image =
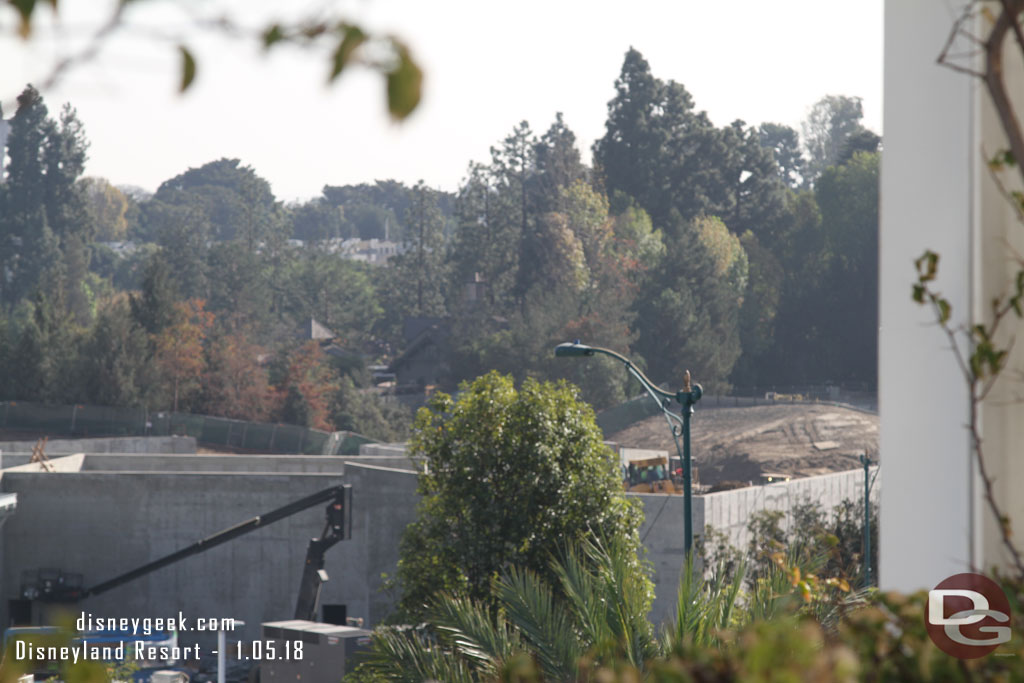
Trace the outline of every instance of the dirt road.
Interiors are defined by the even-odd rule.
[[[860,465],[858,456],[866,452],[877,458],[878,444],[878,416],[852,409],[827,405],[782,405],[701,409],[699,403],[691,423],[692,452],[700,484],[711,485],[728,481],[746,482],[759,480],[761,474],[769,472],[805,476],[852,469]],[[675,455],[671,433],[663,416],[657,416],[639,422],[606,438],[627,447],[664,449]]]

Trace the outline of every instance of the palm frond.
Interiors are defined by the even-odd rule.
[[[485,603],[466,598],[442,594],[431,611],[431,622],[445,637],[456,651],[476,666],[480,672],[488,677],[496,677],[504,664],[525,650],[522,639],[511,623],[503,619],[494,619]]]
[[[464,659],[443,648],[428,634],[411,629],[381,628],[374,632],[371,649],[364,666],[371,672],[396,683],[423,683],[427,681],[442,681],[446,683],[476,683],[473,673]]]
[[[682,571],[677,599],[677,611],[675,624],[662,641],[666,651],[688,639],[698,646],[707,647],[717,643],[717,632],[745,621],[746,615],[739,613],[741,591],[747,567],[741,562],[727,584],[725,568],[719,567],[711,581],[705,581],[702,575],[695,569],[693,555],[687,558]]]
[[[576,678],[578,660],[584,649],[578,634],[578,627],[565,605],[557,603],[552,589],[534,572],[513,567],[494,583],[496,595],[505,612],[506,616],[526,642],[533,650],[546,678],[550,680],[572,680]]]

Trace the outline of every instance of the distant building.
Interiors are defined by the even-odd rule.
[[[404,248],[402,244],[388,240],[382,240],[374,238],[367,240],[356,238],[332,238],[312,243],[319,249],[328,253],[335,254],[344,259],[366,262],[375,265],[382,265],[394,256],[404,253]],[[303,248],[307,246],[307,241],[296,239],[288,239],[288,245],[294,248]]]
[[[125,241],[115,241],[99,242],[99,244],[112,250],[117,255],[120,257],[125,258],[135,253],[139,247],[135,242],[131,240]]]
[[[389,240],[380,240],[373,238],[368,240],[353,239],[345,240],[339,253],[344,258],[352,260],[362,261],[376,265],[384,264],[391,258],[403,252],[400,244]]]
[[[299,337],[305,340],[329,340],[334,338],[335,334],[328,328],[311,317],[303,324]]]
[[[449,339],[451,334],[451,321],[443,318],[423,316],[408,317],[403,324],[403,336],[406,341],[406,349],[391,365],[390,370],[395,376],[398,390],[414,387],[424,390],[428,387],[447,386],[451,376]]]

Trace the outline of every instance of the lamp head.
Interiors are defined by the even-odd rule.
[[[595,352],[594,348],[581,344],[578,341],[562,343],[555,347],[555,357],[578,357],[593,356]]]

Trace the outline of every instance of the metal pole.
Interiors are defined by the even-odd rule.
[[[693,405],[688,398],[682,409],[683,425],[682,429],[683,445],[684,511],[684,544],[686,555],[690,554],[693,542],[692,513],[692,467],[690,441],[690,418],[693,412]]]
[[[872,579],[871,556],[870,510],[870,495],[869,468],[871,461],[870,457],[861,454],[860,458],[864,468],[864,520],[863,524],[865,585],[870,587],[873,583]]]
[[[221,629],[217,634],[218,651],[217,658],[217,683],[226,683],[226,651],[227,647],[225,630]]]

